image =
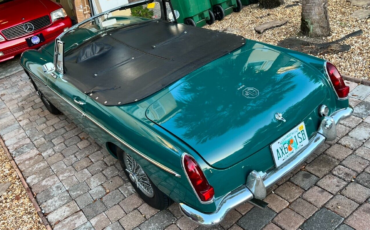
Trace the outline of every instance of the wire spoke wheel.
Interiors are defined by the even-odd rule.
[[[136,161],[136,160],[126,153],[124,156],[124,163],[126,167],[126,171],[129,173],[129,177],[132,182],[136,184],[136,185],[140,190],[142,192],[147,196],[151,198],[154,197],[154,193],[153,188],[149,179],[141,167]]]

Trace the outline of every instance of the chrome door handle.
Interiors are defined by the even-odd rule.
[[[76,99],[78,98],[74,98],[74,102],[77,104],[81,105],[85,105],[86,103],[84,101],[80,101]]]

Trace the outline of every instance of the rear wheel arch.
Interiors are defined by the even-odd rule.
[[[119,150],[117,149],[120,149],[117,145],[111,142],[106,142],[105,146],[106,146],[107,151],[114,157],[117,159],[118,159],[118,152]],[[120,158],[119,160],[121,160]]]
[[[144,172],[149,179],[150,182],[149,182],[152,186],[153,191],[153,196],[150,197],[143,192],[139,187],[138,184],[133,181],[132,177],[130,177],[130,173],[129,170],[126,170],[126,166],[124,157],[126,153],[129,156],[135,161],[134,156],[131,155],[124,151],[122,148],[115,144],[111,142],[107,142],[106,145],[107,150],[114,156],[119,160],[124,172],[130,181],[131,185],[132,185],[143,200],[151,206],[157,209],[162,210],[168,207],[173,201],[155,185],[146,172],[145,172],[143,167],[138,163],[137,163],[139,166]]]

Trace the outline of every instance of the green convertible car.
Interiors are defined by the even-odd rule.
[[[350,116],[353,110],[349,105],[348,96],[349,90],[335,66],[323,60],[297,52],[250,40],[236,35],[178,24],[169,0],[154,1],[135,2],[100,14],[72,27],[59,36],[55,42],[43,46],[40,50],[23,52],[21,65],[29,76],[46,107],[53,115],[62,112],[88,133],[122,163],[122,167],[139,195],[150,205],[158,209],[163,209],[176,201],[185,215],[200,224],[211,225],[219,223],[229,210],[246,201],[265,208],[266,189],[299,165],[326,140],[336,139],[336,124],[342,119]],[[151,18],[121,15],[132,7],[141,7]]]

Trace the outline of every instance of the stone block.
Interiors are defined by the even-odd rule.
[[[101,230],[105,228],[106,227],[112,223],[110,221],[104,213],[102,213],[92,219],[90,221],[93,226],[95,230]]]
[[[121,225],[122,225],[125,230],[131,230],[138,226],[145,221],[145,218],[138,212],[140,211],[134,210],[125,216],[119,221]]]
[[[89,193],[85,193],[80,196],[76,198],[75,199],[75,200],[80,208],[82,209],[86,207],[86,206],[91,204],[94,201]]]
[[[337,195],[326,204],[326,208],[327,208],[341,216],[345,218],[349,216],[359,205],[355,202],[349,199],[344,196],[340,195]]]
[[[295,212],[290,209],[285,209],[274,218],[273,222],[277,224],[285,229],[298,229],[302,224],[305,220],[304,218]]]
[[[321,155],[308,165],[306,166],[306,170],[321,178],[330,172],[333,168],[339,164],[339,161],[327,155]]]
[[[325,204],[326,202],[332,198],[332,195],[324,190],[316,186],[315,186],[303,194],[303,198],[311,203],[317,207],[319,207],[319,208]]]
[[[109,208],[117,204],[122,200],[125,198],[119,190],[118,189],[113,191],[112,191],[106,195],[101,199],[107,208]]]
[[[304,218],[308,218],[314,214],[318,209],[313,205],[303,199],[299,198],[291,204],[290,207],[293,210],[304,217]]]
[[[301,228],[303,230],[313,230],[322,229],[329,230],[329,229],[333,230],[339,226],[342,222],[344,219],[340,216],[330,211],[325,208],[323,208],[317,212],[302,225]]]
[[[49,222],[52,226],[58,222],[59,222],[70,216],[76,212],[80,210],[75,201],[72,201],[54,211],[47,216],[47,218]]]
[[[131,195],[119,203],[119,204],[123,209],[126,213],[128,213],[137,208],[144,202],[142,200],[136,193]]]
[[[152,217],[143,223],[138,227],[141,229],[152,230],[163,229],[175,222],[176,218],[167,210],[163,210]]]
[[[119,205],[116,205],[112,207],[105,212],[105,213],[110,220],[111,222],[115,222],[117,221],[126,215],[126,214],[123,210]]]
[[[357,183],[353,182],[343,189],[341,193],[347,197],[357,202],[358,203],[362,203],[366,201],[370,196],[370,189],[367,188]]]
[[[290,182],[287,182],[285,183],[275,190],[276,195],[277,194],[286,200],[290,202],[294,201],[296,199],[302,194],[304,190],[299,187],[295,185]]]
[[[244,229],[261,229],[265,226],[270,223],[272,219],[276,216],[275,212],[268,208],[262,209],[255,207],[254,208],[241,218],[237,223],[238,225]]]
[[[368,203],[363,203],[360,208],[355,211],[355,212],[344,222],[350,226],[355,229],[367,229],[369,228],[370,212],[370,204]]]
[[[107,210],[107,209],[103,203],[99,200],[97,200],[97,201],[88,205],[84,208],[83,207],[83,211],[87,219],[89,220],[95,217],[101,213]]]
[[[74,229],[86,223],[87,221],[86,217],[84,215],[81,211],[79,211],[66,219],[60,222],[56,225],[54,226],[54,230],[59,230]]]
[[[291,179],[292,182],[304,189],[307,190],[315,184],[319,179],[319,178],[312,174],[306,171],[300,171],[293,177]]]
[[[347,183],[341,179],[337,177],[330,174],[329,174],[326,176],[317,183],[317,185],[333,194],[335,194],[340,191],[343,187],[347,185]]]

